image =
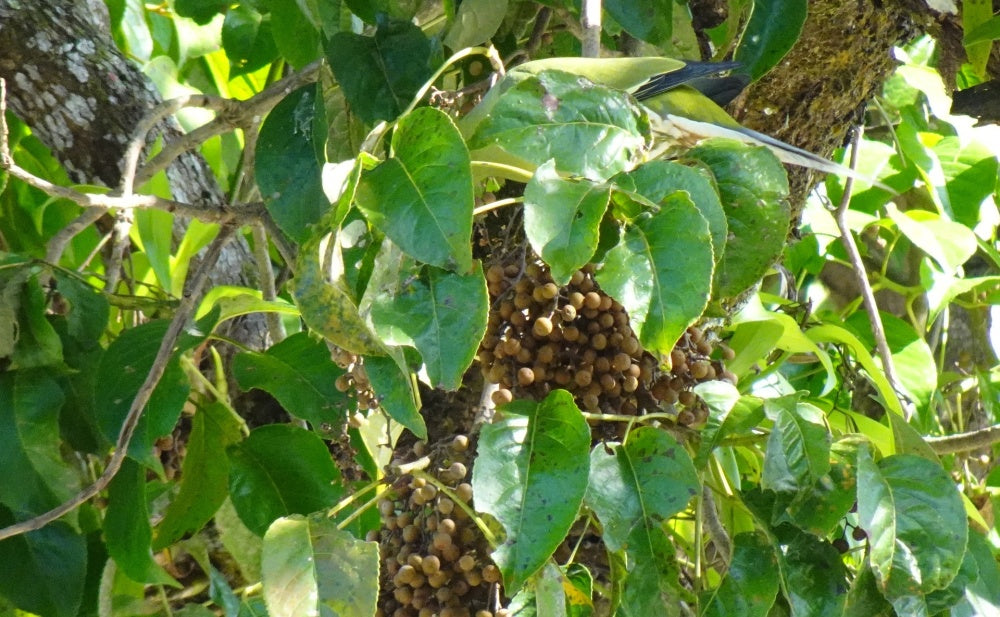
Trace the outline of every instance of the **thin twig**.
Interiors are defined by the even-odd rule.
[[[899,394],[902,390],[897,376],[881,318],[862,258],[846,218],[854,181],[851,176],[845,180],[844,192],[834,214],[844,247],[853,269],[870,323],[878,354],[881,359],[886,378],[897,396],[905,419],[909,420],[911,413]],[[863,128],[857,125],[853,130],[849,166],[852,171],[856,168]]]
[[[581,55],[584,57],[596,58],[600,57],[600,40],[602,27],[601,20],[602,5],[601,0],[583,0],[581,15],[581,22],[583,34]]]
[[[96,481],[56,508],[27,520],[0,529],[0,541],[41,528],[78,507],[105,489],[120,469],[127,455],[128,447],[144,409],[161,378],[172,355],[178,338],[190,322],[201,296],[201,291],[224,246],[233,236],[237,228],[235,224],[226,224],[221,227],[218,235],[206,251],[201,265],[188,282],[188,286],[168,327],[147,377],[135,396],[118,435],[113,453],[103,473]]]
[[[718,553],[727,566],[731,560],[732,548],[731,541],[727,532],[720,519],[716,503],[712,494],[712,490],[707,484],[703,488],[702,496],[704,504],[702,511],[706,530]]]

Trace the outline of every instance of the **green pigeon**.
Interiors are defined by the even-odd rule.
[[[544,71],[556,70],[580,76],[596,84],[628,92],[647,109],[654,134],[663,136],[667,147],[677,144],[692,146],[703,138],[722,137],[769,148],[782,162],[867,182],[892,192],[891,188],[849,168],[761,133],[743,127],[721,107],[738,94],[748,81],[744,75],[718,76],[741,66],[734,62],[692,62],[662,57],[610,58],[587,58],[559,57],[531,61],[517,66],[510,70],[484,98],[458,125],[467,137],[489,113],[496,98],[512,86]]]

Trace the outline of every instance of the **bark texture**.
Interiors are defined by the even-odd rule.
[[[139,121],[162,100],[152,83],[117,48],[108,33],[106,12],[101,1],[81,2],[70,0],[0,0],[0,76],[8,82],[8,105],[50,149],[76,182],[117,187],[121,180],[121,159]],[[226,200],[206,162],[195,152],[187,152],[176,159],[166,172],[175,199],[206,208],[221,208]],[[210,280],[210,286],[229,284],[255,286],[253,259],[246,243],[241,237],[227,246]],[[242,321],[230,335],[258,348],[264,341],[263,319],[255,317]],[[173,118],[158,127],[166,142],[176,138],[182,133]]]

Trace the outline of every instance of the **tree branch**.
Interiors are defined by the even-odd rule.
[[[165,334],[148,375],[136,395],[120,430],[113,453],[102,475],[93,483],[59,506],[32,518],[0,529],[0,541],[15,536],[39,529],[52,522],[81,505],[105,489],[120,469],[127,455],[128,447],[144,409],[161,378],[172,355],[178,338],[190,322],[201,296],[201,291],[224,246],[233,236],[237,228],[235,224],[228,223],[222,226],[218,235],[209,247],[199,268],[188,282],[188,287],[183,296]]]
[[[947,454],[970,451],[991,446],[1000,442],[1000,423],[977,430],[945,436],[925,437],[925,441],[936,454]]]

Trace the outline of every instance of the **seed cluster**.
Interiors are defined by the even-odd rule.
[[[369,540],[379,540],[382,563],[379,601],[376,617],[506,617],[507,609],[487,610],[499,595],[500,571],[489,558],[489,546],[463,506],[472,507],[472,486],[468,483],[470,443],[466,435],[457,435],[446,445],[435,449],[430,456],[432,463],[428,471],[439,482],[450,489],[455,500],[423,477],[407,474],[399,477],[393,484],[392,493],[378,503],[383,523],[381,530],[371,533]]]
[[[378,407],[378,401],[369,381],[363,362],[363,358],[345,350],[334,347],[332,357],[336,364],[347,371],[336,379],[335,386],[340,391],[358,399],[358,412],[364,412],[370,409]]]
[[[494,404],[503,404],[517,397],[541,399],[554,387],[569,390],[585,411],[632,415],[665,405],[682,405],[677,422],[688,425],[704,420],[706,410],[690,390],[696,384],[706,380],[735,377],[726,372],[712,342],[698,328],[689,328],[671,354],[672,369],[664,372],[650,354],[644,352],[623,306],[598,287],[591,264],[573,274],[568,285],[561,287],[554,283],[546,265],[531,261],[522,269],[518,264],[494,265],[485,273],[492,302],[487,331],[478,355],[485,379],[500,386],[493,396]],[[722,346],[722,358],[733,352]]]

